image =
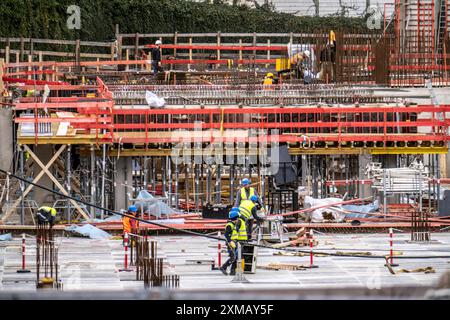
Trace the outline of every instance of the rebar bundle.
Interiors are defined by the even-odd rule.
[[[383,96],[374,96],[373,90],[369,89],[352,88],[345,86],[321,85],[313,85],[309,86],[284,84],[279,86],[275,86],[269,90],[262,85],[246,86],[239,85],[235,86],[205,86],[201,85],[197,86],[133,86],[113,86],[112,90],[113,92],[116,105],[147,105],[145,98],[147,90],[156,94],[160,98],[164,98],[168,105],[191,105],[195,104],[214,105],[240,104],[251,105],[290,105],[316,103],[386,103],[395,101],[394,98]]]
[[[136,266],[136,281],[144,281],[144,287],[147,289],[151,287],[170,287],[174,288],[179,287],[179,275],[164,275],[163,264],[165,259],[161,258],[157,258],[158,246],[156,241],[149,241],[144,232],[139,235],[132,235],[131,246],[131,263]]]
[[[36,245],[36,265],[37,287],[39,288],[46,284],[51,284],[56,285],[58,282],[58,250],[56,246],[55,246],[53,230],[47,222],[43,224],[38,224],[37,228]]]

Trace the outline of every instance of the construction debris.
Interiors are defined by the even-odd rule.
[[[257,266],[257,268],[261,269],[270,270],[274,270],[278,271],[281,270],[296,271],[301,270],[305,270],[310,267],[305,265],[284,264],[275,263],[271,263],[271,264],[264,266]]]
[[[294,237],[290,237],[290,241],[274,244],[273,243],[272,248],[283,248],[291,246],[310,246],[310,241],[311,237],[310,232],[307,232],[305,228],[302,228],[297,231],[295,236]],[[316,246],[320,243],[315,239],[313,239],[313,246]]]

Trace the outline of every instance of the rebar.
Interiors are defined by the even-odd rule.
[[[36,266],[37,288],[41,288],[44,278],[47,282],[49,278],[55,288],[57,284],[59,276],[58,275],[58,250],[55,244],[53,230],[51,226],[47,223],[42,224],[38,224],[37,228],[36,245]]]

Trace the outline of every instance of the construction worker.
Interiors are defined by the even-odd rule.
[[[137,217],[138,215],[138,211],[136,206],[132,205],[133,206],[130,206],[127,212],[127,216],[123,216],[122,220],[123,226],[123,236],[126,233],[130,234],[131,233],[139,228],[139,221],[135,220],[130,217]]]
[[[43,206],[39,208],[37,212],[38,224],[44,224],[49,223],[52,228],[55,223],[57,213],[56,209],[55,209],[51,207]]]
[[[309,50],[305,50],[302,52],[300,52],[292,56],[291,61],[291,70],[295,70],[295,75],[297,79],[304,79],[306,78],[304,77],[309,75],[308,66],[310,64],[311,58],[311,53]]]
[[[273,85],[274,83],[274,74],[272,73],[268,73],[264,79],[263,84],[264,85]]]
[[[242,201],[247,200],[249,200],[251,196],[255,195],[258,196],[257,192],[256,192],[255,188],[251,187],[251,182],[248,178],[244,178],[241,182],[242,187],[237,191],[235,203],[235,207],[239,207],[240,206]]]
[[[257,211],[259,207],[259,197],[255,195],[252,195],[249,200],[243,200],[240,205],[239,208],[239,215],[245,220],[248,238],[248,240],[251,240],[252,238],[253,219],[256,219],[258,223],[262,223],[264,220],[257,215]]]
[[[152,70],[154,74],[156,74],[160,71],[162,70],[161,57],[161,51],[160,47],[162,44],[163,43],[159,40],[158,39],[155,43],[156,47],[151,49],[152,63]]]
[[[227,246],[229,258],[219,269],[223,274],[228,275],[227,268],[231,266],[230,275],[235,275],[236,272],[238,252],[237,251],[237,242],[244,242],[248,240],[245,221],[239,216],[239,208],[235,207],[229,212],[229,218],[226,225],[224,235],[227,242]]]

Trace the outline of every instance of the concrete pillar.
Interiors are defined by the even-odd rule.
[[[11,170],[13,161],[13,128],[12,111],[8,108],[0,108],[0,144],[1,148],[0,157],[0,168],[6,170]]]
[[[128,193],[132,194],[132,190],[131,187],[133,183],[132,178],[132,157],[122,157],[117,160],[115,176],[116,187],[115,188],[116,210],[127,209],[129,204],[128,199]]]
[[[365,170],[367,165],[371,162],[372,162],[372,156],[369,154],[361,154],[363,155],[359,155],[359,160],[358,158],[359,166],[359,180],[366,180],[368,177],[365,176]],[[369,184],[359,184],[358,195],[360,197],[367,197],[371,195],[371,185]]]
[[[13,160],[13,127],[12,112],[10,108],[0,107],[0,144],[2,152],[0,152],[0,168],[6,170],[10,170],[12,166]],[[2,94],[4,87],[3,80],[2,82],[3,66],[4,60],[0,58],[0,102],[2,99]]]

